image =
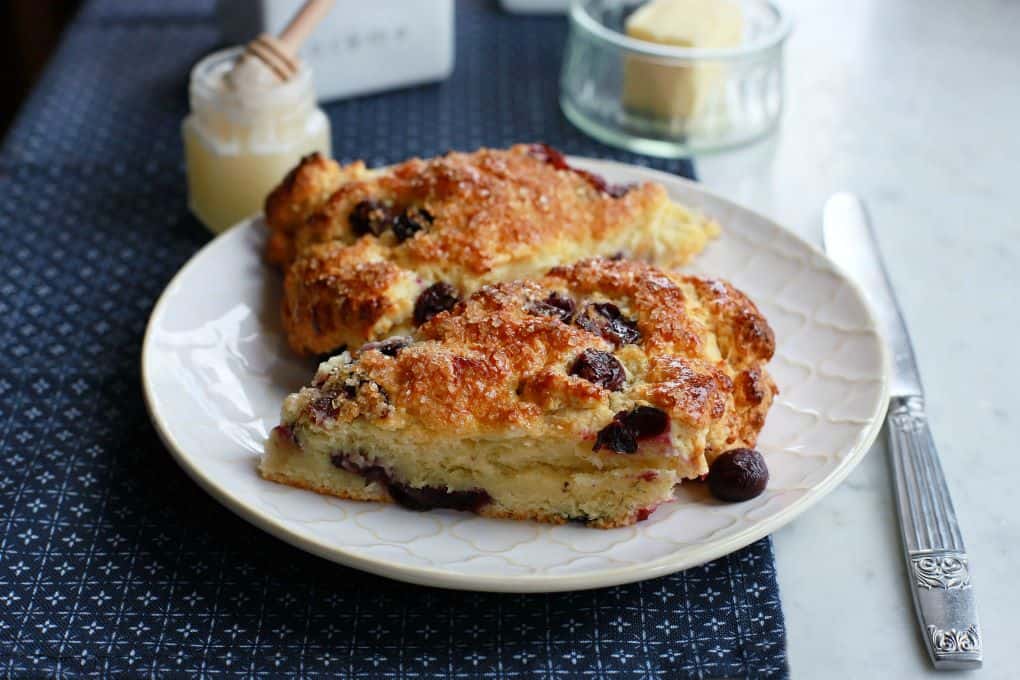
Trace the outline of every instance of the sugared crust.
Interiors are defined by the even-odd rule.
[[[267,258],[272,264],[282,267],[294,258],[294,235],[310,216],[320,208],[327,199],[342,183],[355,180],[366,175],[365,163],[357,162],[342,168],[338,163],[316,152],[301,159],[300,163],[288,173],[282,182],[266,198],[264,209],[267,224],[270,230],[270,237],[267,243]]]
[[[558,267],[538,281],[521,281],[486,286],[450,311],[439,314],[416,330],[414,342],[392,357],[373,348],[323,364],[314,386],[291,400],[285,415],[298,426],[321,427],[311,403],[334,394],[336,428],[362,417],[385,429],[418,431],[421,436],[489,436],[521,430],[534,437],[568,435],[589,439],[618,412],[645,403],[663,410],[682,428],[705,435],[704,443],[693,442],[709,460],[722,451],[739,446],[753,446],[776,389],[763,367],[775,350],[771,329],[752,302],[726,283],[669,273],[636,262],[589,259],[570,266]],[[535,312],[537,306],[554,291],[572,298],[579,309],[589,302],[611,302],[638,325],[641,341],[616,347],[604,338],[557,317]],[[628,381],[620,391],[611,391],[567,372],[577,357],[587,347],[613,353],[626,369]]]
[[[283,326],[295,350],[305,353],[316,353],[328,348],[360,345],[376,334],[385,334],[393,329],[388,325],[380,326],[387,319],[406,315],[408,303],[400,293],[400,286],[406,273],[384,257],[376,241],[364,239],[350,247],[338,242],[318,244],[311,248],[289,268],[284,280]],[[316,341],[305,344],[303,340],[312,338]]]
[[[307,158],[267,200],[267,214],[283,214],[288,219],[278,220],[284,231],[295,234],[297,253],[310,244],[340,240],[349,244],[356,239],[346,218],[356,203],[369,199],[392,205],[424,207],[435,219],[432,228],[399,245],[387,237],[384,244],[393,250],[393,258],[406,268],[434,262],[467,275],[481,275],[500,265],[530,255],[537,245],[567,239],[600,240],[610,231],[662,205],[666,198],[663,187],[644,182],[617,199],[597,189],[580,173],[558,169],[530,152],[530,145],[517,145],[508,150],[482,149],[473,153],[452,152],[430,160],[411,159],[375,176],[339,184],[340,167],[319,157]]]
[[[659,207],[666,198],[662,187],[650,183],[637,186],[619,200],[600,192],[576,172],[559,170],[532,155],[526,145],[518,145],[508,151],[485,149],[471,154],[453,153],[427,161],[417,159],[401,164],[369,185],[353,188],[328,221],[299,234],[299,242],[350,238],[344,218],[355,202],[368,196],[401,205],[423,206],[435,219],[432,228],[399,245],[393,244],[393,258],[407,269],[439,264],[451,280],[481,276],[498,267],[532,256],[538,248],[563,242],[601,240],[610,229],[635,222],[639,216]]]
[[[692,278],[688,281],[695,289],[698,296],[709,309],[720,350],[727,358],[733,355],[731,360],[740,363],[745,357],[762,358],[770,358],[774,352],[775,340],[772,329],[753,303],[740,291],[723,281],[716,279]]]
[[[507,150],[483,149],[473,153],[452,153],[429,160],[413,159],[381,172],[365,171],[363,164],[341,167],[316,155],[305,159],[270,196],[266,204],[267,221],[272,231],[266,256],[274,263],[289,263],[284,314],[291,347],[302,353],[323,353],[378,337],[378,329],[405,326],[416,295],[430,284],[442,280],[466,295],[488,283],[538,275],[553,265],[625,249],[629,256],[675,266],[686,261],[719,231],[716,223],[671,204],[660,184],[643,183],[615,197],[584,174],[548,162],[533,146],[519,145]],[[421,209],[433,218],[430,225],[401,242],[392,232],[357,236],[348,219],[355,205],[371,199],[399,214],[408,208]],[[365,301],[381,286],[378,278],[338,274],[366,257],[392,264],[385,271],[419,285],[407,285],[401,291],[411,299],[383,301],[374,306]],[[349,330],[342,334],[316,331],[324,317]]]

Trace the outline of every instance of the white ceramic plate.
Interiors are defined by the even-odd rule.
[[[729,279],[756,301],[776,331],[778,350],[770,368],[781,390],[759,441],[772,475],[764,494],[740,505],[715,502],[700,484],[683,485],[677,502],[660,507],[648,520],[631,527],[605,531],[571,525],[553,526],[482,518],[453,511],[411,512],[396,506],[343,501],[264,481],[256,472],[257,459],[284,397],[307,382],[315,371],[313,362],[293,358],[288,350],[278,322],[279,278],[260,259],[266,229],[259,219],[248,220],[208,244],[174,278],[153,310],[143,347],[142,372],[145,393],[153,423],[176,460],[202,487],[240,516],[289,543],[336,562],[394,578],[436,586],[495,591],[552,591],[606,586],[658,576],[709,561],[744,546],[778,529],[834,488],[861,459],[879,431],[887,400],[887,361],[871,315],[858,289],[815,249],[763,217],[710,194],[694,183],[642,168],[594,160],[571,160],[616,182],[657,180],[679,201],[713,215],[723,226],[724,234],[698,258],[692,270]]]

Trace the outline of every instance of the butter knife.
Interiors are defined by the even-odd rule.
[[[883,265],[864,203],[853,194],[837,193],[825,205],[823,223],[824,246],[829,256],[855,279],[871,302],[882,334],[892,353],[891,397],[886,423],[895,480],[897,503],[910,586],[925,645],[936,669],[978,669],[982,662],[982,643],[970,573],[970,564],[947,485],[925,414],[923,390],[910,339]]]

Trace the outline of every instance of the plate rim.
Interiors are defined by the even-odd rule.
[[[822,257],[858,297],[877,338],[881,357],[880,396],[864,434],[833,470],[820,482],[808,488],[802,496],[776,513],[724,539],[660,557],[646,563],[601,569],[579,574],[469,574],[453,572],[432,566],[410,565],[347,552],[342,545],[334,545],[302,535],[288,526],[284,520],[273,518],[223,489],[189,458],[154,405],[156,397],[148,369],[154,325],[184,275],[222,239],[236,238],[242,229],[251,229],[261,217],[258,213],[240,221],[211,240],[191,256],[169,281],[154,305],[146,325],[139,362],[144,402],[150,419],[161,441],[174,460],[199,487],[240,518],[290,545],[335,563],[405,582],[434,587],[489,592],[540,593],[591,589],[643,581],[704,564],[733,552],[769,535],[809,509],[839,486],[868,453],[880,433],[888,406],[890,385],[890,357],[870,300],[848,273],[815,245],[767,216],[711,191],[689,179],[640,165],[590,157],[568,156],[569,161],[582,167],[601,166],[639,172],[663,184],[678,183],[695,192],[742,211],[783,232],[813,253]]]

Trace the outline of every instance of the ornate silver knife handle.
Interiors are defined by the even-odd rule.
[[[825,247],[830,256],[854,276],[874,307],[876,322],[891,351],[890,402],[887,421],[899,514],[911,590],[926,646],[936,669],[971,669],[981,667],[982,640],[977,618],[975,597],[971,585],[970,565],[948,489],[924,411],[923,388],[910,337],[885,270],[866,207],[859,198],[846,192],[833,195],[826,203],[823,224]]]
[[[982,660],[982,643],[971,580],[969,562],[957,519],[924,410],[923,398],[919,396],[892,397],[887,418],[890,448],[893,462],[900,519],[913,598],[927,648],[937,669],[971,669],[980,667]]]

